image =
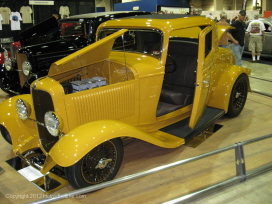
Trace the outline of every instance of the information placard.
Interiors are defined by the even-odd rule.
[[[33,181],[44,176],[42,173],[33,167],[32,166],[28,166],[24,168],[19,170],[18,172],[26,178],[27,180],[32,181]]]
[[[40,0],[29,0],[29,5],[54,5],[54,1],[50,1]]]

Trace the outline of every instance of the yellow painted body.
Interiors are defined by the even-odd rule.
[[[91,149],[107,140],[109,140],[118,137],[124,137],[128,136],[136,138],[156,145],[162,147],[167,148],[171,148],[179,146],[184,144],[184,140],[162,132],[147,133],[137,128],[122,122],[114,120],[100,120],[98,121],[90,122],[76,128],[67,134],[65,134],[61,140],[51,149],[49,153],[56,163],[62,166],[69,166],[76,162],[89,152]]]
[[[54,106],[54,110],[61,118],[63,122],[62,134],[57,142],[48,152],[44,150],[40,142],[36,126],[31,94],[14,97],[0,104],[0,122],[10,133],[13,143],[13,151],[21,154],[33,148],[40,148],[47,157],[47,162],[41,172],[45,173],[56,164],[65,167],[73,165],[96,146],[107,140],[120,137],[132,137],[166,148],[174,148],[184,144],[184,139],[159,131],[162,128],[184,119],[190,117],[190,127],[194,127],[206,106],[218,108],[227,112],[230,94],[234,83],[238,76],[244,73],[250,75],[250,70],[234,65],[234,58],[230,50],[217,47],[218,38],[222,33],[217,33],[217,27],[213,21],[203,17],[190,18],[165,20],[147,19],[121,19],[109,21],[101,24],[99,30],[105,28],[126,28],[113,35],[105,38],[52,64],[48,77],[41,78],[32,83],[31,87],[39,90],[43,90],[51,95]],[[199,47],[197,77],[194,103],[160,117],[156,117],[156,112],[163,82],[169,37],[190,37],[199,39]],[[116,51],[110,51],[115,38],[121,35],[132,27],[142,29],[157,29],[162,31],[164,37],[161,59],[148,55],[133,53],[126,53],[126,58],[124,62],[124,53]],[[101,76],[107,79],[107,86],[91,89],[66,95],[61,83],[81,75],[81,79],[89,78],[95,76]],[[29,119],[23,121],[17,116],[15,104],[18,97],[28,102],[33,109]],[[212,47],[210,53],[206,56],[204,52],[205,48],[205,35],[212,31]],[[198,26],[208,26],[202,31]],[[208,80],[210,85],[203,83]]]

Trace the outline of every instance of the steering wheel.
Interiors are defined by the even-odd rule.
[[[172,73],[176,71],[177,67],[175,60],[168,54],[167,55],[165,67],[165,73]]]

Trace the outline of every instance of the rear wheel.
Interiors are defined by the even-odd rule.
[[[238,77],[233,86],[232,91],[230,97],[229,105],[227,114],[226,115],[230,117],[234,117],[238,116],[241,112],[245,104],[247,98],[248,88],[249,80],[248,82],[248,77],[244,74],[243,74]]]
[[[65,173],[68,181],[73,188],[78,189],[108,181],[113,179],[117,173],[121,165],[123,158],[123,146],[122,142],[120,138],[116,138],[105,142],[99,145],[87,153],[83,158],[73,165],[65,168]]]

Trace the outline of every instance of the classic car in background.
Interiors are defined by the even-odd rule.
[[[217,27],[216,22],[206,17],[196,16],[170,15],[147,15],[107,21],[98,28],[98,41],[52,64],[49,70],[48,76],[39,78],[31,84],[31,93],[12,97],[0,104],[0,128],[2,136],[12,145],[13,152],[24,161],[36,168],[45,176],[44,183],[39,179],[39,184],[49,188],[48,178],[57,180],[60,185],[65,177],[74,188],[80,188],[96,184],[113,179],[119,170],[123,156],[123,145],[122,140],[126,138],[136,138],[164,148],[175,148],[182,145],[201,132],[224,114],[234,117],[239,115],[245,104],[249,87],[248,76],[251,70],[235,65],[234,57],[230,50],[218,47],[218,39],[227,28],[221,26]]]
[[[4,64],[5,56],[4,55],[5,49],[0,46],[0,65],[3,65]]]
[[[38,78],[47,75],[50,65],[54,62],[88,45],[95,42],[95,35],[97,27],[103,22],[113,19],[123,17],[150,14],[150,12],[132,11],[127,12],[106,12],[85,14],[72,16],[68,18],[57,21],[54,16],[21,33],[20,34],[20,44],[11,45],[12,58],[5,54],[5,58],[4,63],[0,70],[0,88],[7,93],[12,94],[30,93],[29,88],[31,83]]]
[[[8,38],[0,38],[0,67],[3,68],[4,66],[5,58],[10,58],[12,57],[12,53],[10,47],[11,49],[10,45],[14,42],[12,37]],[[1,80],[0,82],[1,83]],[[1,88],[1,85],[0,86]]]
[[[270,18],[259,18],[264,24],[266,29],[265,32],[265,41],[264,41],[262,50],[261,55],[267,57],[271,58],[272,56],[272,19]],[[251,56],[251,51],[249,51],[248,44],[249,44],[248,37],[248,32],[246,32],[245,38],[245,42],[244,53],[246,54],[250,54]],[[248,26],[251,21],[247,21],[249,22],[246,22],[246,27]]]

